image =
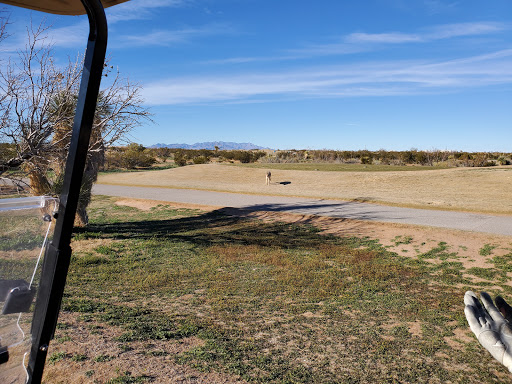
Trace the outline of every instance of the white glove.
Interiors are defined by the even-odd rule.
[[[470,327],[472,331],[476,336],[481,345],[490,352],[492,356],[506,367],[512,372],[512,328],[507,320],[502,316],[505,315],[508,319],[512,314],[512,309],[499,295],[496,299],[496,303],[504,315],[502,315],[493,302],[490,296],[485,292],[481,292],[481,299],[484,306],[483,308],[476,295],[469,290],[464,296],[465,310],[465,314]]]

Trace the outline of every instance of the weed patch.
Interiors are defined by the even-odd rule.
[[[479,254],[482,256],[486,256],[491,255],[494,249],[498,247],[496,245],[486,244],[480,249]]]

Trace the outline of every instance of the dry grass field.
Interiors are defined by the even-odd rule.
[[[404,171],[374,172],[370,169],[366,172],[343,172],[277,169],[274,164],[272,171],[272,182],[270,186],[265,186],[265,176],[266,168],[260,168],[215,164],[203,164],[156,171],[121,173],[112,173],[100,175],[98,182],[105,184],[195,189],[244,193],[365,201],[399,206],[507,214],[512,214],[512,166],[485,168],[461,168],[430,170],[421,170],[413,169]]]

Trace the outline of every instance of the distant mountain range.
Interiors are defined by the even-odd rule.
[[[169,148],[192,149],[202,149],[215,150],[215,145],[221,150],[241,150],[264,149],[269,149],[250,143],[244,143],[228,142],[218,141],[216,142],[206,142],[191,144],[168,144],[158,143],[154,145],[150,146],[150,148],[158,148],[165,147]]]

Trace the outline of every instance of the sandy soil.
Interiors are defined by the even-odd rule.
[[[512,249],[512,237],[474,233],[470,236],[464,231],[442,229],[431,227],[427,227],[389,223],[383,223],[306,215],[272,212],[248,212],[231,210],[231,213],[239,216],[250,217],[267,221],[275,221],[299,224],[309,224],[321,229],[321,233],[344,237],[355,237],[375,239],[390,250],[402,256],[413,257],[437,247],[440,242],[448,243],[448,252],[457,252],[458,261],[462,262],[465,268],[478,267],[494,267],[488,260],[495,256],[508,254]],[[486,244],[497,245],[490,256],[482,256],[478,253]],[[438,260],[430,260],[430,262],[441,262]]]
[[[427,171],[374,172],[336,172],[272,170],[272,182],[270,186],[265,185],[265,169],[248,168],[218,164],[204,164],[164,170],[132,173],[117,173],[101,175],[98,182],[105,184],[197,189],[232,192],[364,201],[411,207],[455,210],[512,215],[512,166],[485,168],[461,168]]]
[[[512,249],[512,237],[471,232],[471,237],[464,231],[400,224],[325,217],[310,215],[260,211],[255,212],[232,208],[224,208],[220,211],[231,215],[257,219],[269,222],[275,221],[291,223],[312,225],[322,230],[322,233],[343,237],[366,237],[377,240],[391,251],[403,256],[414,257],[435,247],[441,242],[447,243],[449,252],[457,252],[457,259],[467,268],[478,267],[489,268],[494,266],[488,261],[495,256],[507,255]],[[169,205],[169,207],[213,210],[211,207],[163,202],[141,199],[122,198],[117,200],[115,204],[147,210],[159,204]],[[487,256],[480,255],[480,250],[487,244],[495,246],[491,254]],[[434,259],[430,262],[439,262]]]

